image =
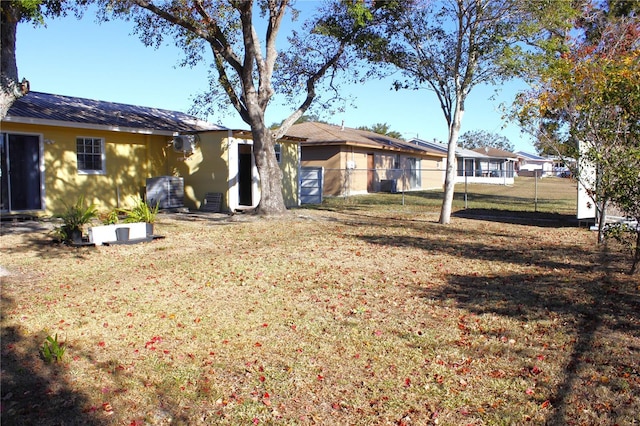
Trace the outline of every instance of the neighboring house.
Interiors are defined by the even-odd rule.
[[[568,178],[572,176],[574,170],[578,167],[578,163],[576,159],[568,157],[563,157],[554,156],[548,157],[553,163],[553,167],[552,169],[555,176]]]
[[[301,143],[301,164],[303,168],[315,167],[323,168],[324,174],[323,195],[339,196],[377,192],[394,192],[431,189],[442,187],[444,169],[443,165],[445,156],[439,153],[434,153],[408,142],[372,132],[316,122],[307,122],[293,125],[286,135],[304,139]]]
[[[483,148],[472,150],[461,148],[456,148],[456,183],[472,183],[505,184],[514,184],[515,165],[517,158],[515,154],[505,151],[492,148]],[[436,141],[427,141],[419,139],[413,139],[410,142],[429,150],[440,153],[446,156],[448,149],[447,145]]]
[[[471,150],[483,154],[489,158],[484,159],[480,159],[476,166],[476,174],[480,173],[483,177],[487,177],[492,179],[496,179],[496,183],[513,184],[515,173],[515,166],[518,160],[515,153],[499,149],[486,147],[484,148],[478,148]]]
[[[82,196],[89,202],[95,203],[100,211],[128,205],[135,196],[147,196],[147,182],[169,181],[178,196],[177,204],[198,210],[209,193],[220,193],[220,210],[234,210],[256,206],[259,201],[259,188],[250,134],[243,131],[236,131],[201,121],[189,115],[174,111],[36,92],[31,92],[14,103],[3,121],[0,141],[2,189],[0,210],[4,213],[52,214],[61,211]],[[298,142],[282,141],[280,156],[284,173],[285,199],[289,206],[298,205],[297,186]]]
[[[529,153],[522,151],[517,151],[515,154],[517,155],[518,163],[516,163],[516,171],[518,176],[535,177],[533,176],[541,177],[554,176],[554,161],[549,158],[540,156],[536,154]]]

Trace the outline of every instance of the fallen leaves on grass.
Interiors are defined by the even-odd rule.
[[[311,218],[233,223],[165,219],[167,239],[149,244],[106,247],[83,251],[38,250],[28,239],[0,237],[18,251],[2,258],[9,269],[29,271],[3,281],[3,330],[22,329],[21,337],[2,339],[3,371],[10,356],[3,384],[27,380],[16,373],[25,369],[51,395],[26,394],[22,413],[45,397],[62,406],[62,393],[80,413],[91,407],[111,424],[133,424],[144,418],[215,424],[287,423],[344,424],[465,424],[624,423],[640,412],[640,375],[636,285],[608,263],[606,280],[615,283],[615,293],[602,288],[603,272],[591,234],[576,229],[532,227],[459,219],[446,228],[433,224],[433,218],[419,211],[363,211],[352,209],[341,212],[308,212]],[[63,327],[74,361],[53,372],[32,357],[29,338],[53,325]],[[19,403],[15,392],[3,402]],[[18,389],[39,389],[32,381]]]

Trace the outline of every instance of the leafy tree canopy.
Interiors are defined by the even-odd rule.
[[[360,130],[364,130],[387,136],[398,139],[403,139],[401,132],[391,130],[389,125],[386,123],[376,123],[370,127],[366,126],[361,126],[356,129]]]
[[[575,155],[579,160],[576,176],[586,188],[596,207],[599,227],[598,240],[604,242],[607,207],[613,203],[627,216],[640,221],[640,188],[640,71],[640,21],[633,11],[629,15],[608,13],[611,9],[598,10],[597,5],[590,4],[585,7],[575,28],[584,30],[565,40],[565,49],[535,71],[537,83],[533,89],[519,95],[517,102],[517,115],[523,127],[538,137],[542,146],[558,153],[572,152],[576,147]],[[636,270],[640,260],[640,228],[636,228],[634,264],[632,270]]]
[[[483,130],[478,130],[474,131],[468,131],[461,135],[459,141],[459,147],[470,149],[490,147],[488,148],[495,148],[511,152],[513,152],[515,148],[513,144],[504,136],[495,133],[491,133]]]

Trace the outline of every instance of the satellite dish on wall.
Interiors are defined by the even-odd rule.
[[[174,136],[172,143],[174,151],[183,153],[185,154],[193,152],[195,145],[195,135],[180,135],[175,137]]]

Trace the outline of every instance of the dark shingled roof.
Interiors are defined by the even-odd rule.
[[[369,131],[338,126],[324,123],[314,122],[307,122],[293,125],[287,132],[287,136],[290,136],[307,139],[302,142],[302,146],[343,145],[347,145],[408,152],[419,153],[425,155],[436,155],[442,157],[446,155],[431,151],[421,146],[401,140]]]
[[[226,130],[226,128],[203,121],[182,112],[110,102],[36,92],[30,92],[25,96],[19,99],[9,109],[7,116],[4,120],[8,122],[34,122],[46,125],[49,120],[53,123],[67,123],[71,127],[76,122],[84,127],[94,126],[110,128],[114,130],[141,132],[191,132],[211,130]]]

